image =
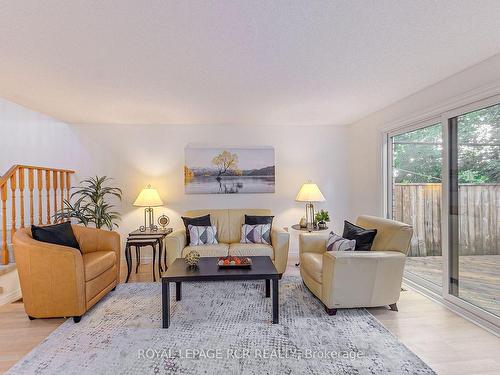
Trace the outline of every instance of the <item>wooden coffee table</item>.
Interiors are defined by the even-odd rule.
[[[251,268],[219,268],[217,264],[218,257],[203,257],[199,259],[198,268],[194,269],[190,269],[183,258],[176,259],[163,275],[162,280],[162,304],[163,328],[168,328],[170,324],[170,283],[175,281],[176,287],[176,300],[181,302],[182,292],[182,282],[189,281],[201,282],[208,281],[225,281],[256,280],[265,280],[265,296],[269,299],[271,292],[270,284],[272,280],[272,304],[273,308],[272,315],[274,324],[279,323],[279,292],[278,282],[279,274],[269,256],[251,256],[252,264]]]

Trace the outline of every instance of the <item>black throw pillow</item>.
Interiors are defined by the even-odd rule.
[[[245,215],[245,224],[251,225],[268,224],[272,224],[274,216],[265,216],[249,215]]]
[[[33,225],[31,226],[32,238],[38,241],[59,245],[71,247],[80,250],[80,248],[72,229],[70,222],[65,222],[63,223],[46,226],[37,226]]]
[[[364,251],[370,251],[375,237],[377,233],[377,229],[366,229],[358,226],[347,221],[344,221],[344,229],[342,237],[351,240],[356,240],[355,250]]]
[[[188,227],[189,225],[198,226],[211,226],[210,214],[206,214],[208,215],[193,218],[187,217],[181,217],[184,223],[186,230],[186,245],[189,246],[190,242],[190,235]]]
[[[270,234],[272,230],[272,224],[274,216],[253,215],[246,215],[245,213],[245,224],[250,225],[269,224],[271,225],[270,230]],[[271,241],[270,244],[272,245]]]

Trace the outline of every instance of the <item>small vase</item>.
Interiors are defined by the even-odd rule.
[[[307,221],[305,217],[302,217],[299,224],[301,228],[306,228],[307,226]]]

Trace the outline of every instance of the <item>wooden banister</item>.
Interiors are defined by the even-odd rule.
[[[9,260],[7,245],[9,241],[7,230],[7,205],[10,191],[10,221],[11,225],[10,232],[10,241],[11,241],[17,229],[25,227],[26,223],[25,200],[24,202],[26,185],[29,192],[29,223],[34,225],[36,216],[38,219],[38,224],[44,224],[43,219],[45,216],[47,220],[46,224],[51,224],[51,217],[50,196],[52,195],[54,199],[54,212],[57,212],[58,186],[60,189],[60,198],[61,210],[63,206],[64,195],[69,201],[71,182],[71,177],[75,172],[72,170],[39,166],[25,165],[13,165],[0,179],[1,223],[2,234],[0,252],[0,260],[2,264],[8,264]],[[45,174],[45,184],[46,200],[45,211],[43,203],[44,176]],[[34,196],[35,182],[35,170],[36,172],[36,187],[39,193]],[[17,218],[19,217],[20,224],[18,228]],[[36,215],[35,212],[35,206],[38,207]],[[37,205],[35,205],[35,200],[38,200]],[[26,175],[28,180],[26,184]]]

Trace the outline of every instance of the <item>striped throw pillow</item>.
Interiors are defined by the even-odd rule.
[[[217,230],[215,226],[198,226],[190,225],[188,226],[190,237],[190,246],[210,245],[214,244],[218,244],[217,237]]]
[[[353,251],[355,248],[356,244],[356,240],[349,240],[342,237],[336,234],[332,231],[327,241],[326,246],[327,251]]]

